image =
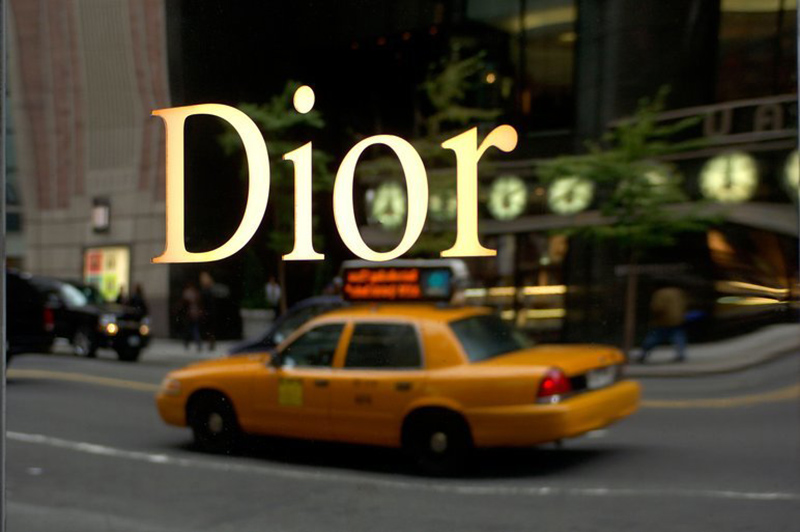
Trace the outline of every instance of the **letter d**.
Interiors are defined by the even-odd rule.
[[[166,244],[163,254],[151,260],[155,263],[195,263],[216,261],[229,257],[246,245],[260,225],[267,206],[270,183],[268,152],[265,142],[255,123],[242,112],[235,108],[220,104],[197,105],[155,110],[151,114],[161,117],[166,127]],[[245,211],[239,226],[231,238],[216,249],[202,252],[188,252],[185,247],[184,217],[184,126],[186,118],[195,115],[211,115],[225,120],[236,130],[243,142],[248,163],[248,193]]]

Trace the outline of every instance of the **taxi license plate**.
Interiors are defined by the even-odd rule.
[[[610,385],[614,382],[616,374],[616,367],[612,366],[601,368],[589,371],[586,376],[587,380],[586,381],[588,389],[596,389],[605,387]]]
[[[133,336],[128,336],[127,341],[128,345],[132,347],[136,347],[140,345],[141,341],[140,337],[135,335]]]

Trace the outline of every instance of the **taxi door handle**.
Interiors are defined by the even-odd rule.
[[[395,389],[398,391],[407,391],[411,390],[412,386],[412,383],[407,381],[400,381],[395,384]]]
[[[329,380],[325,379],[317,379],[315,380],[314,381],[314,385],[317,387],[323,388],[328,386],[329,384]]]

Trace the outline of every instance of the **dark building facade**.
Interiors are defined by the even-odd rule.
[[[706,232],[686,236],[676,248],[647,252],[641,270],[637,314],[647,316],[648,297],[658,284],[673,283],[692,291],[692,308],[707,319],[694,327],[697,340],[788,317],[796,299],[797,189],[790,176],[797,128],[795,2],[742,0],[647,2],[627,0],[509,0],[501,1],[456,0],[436,2],[346,2],[329,5],[260,6],[256,12],[222,4],[200,9],[186,1],[181,7],[181,28],[172,30],[173,78],[186,103],[223,99],[227,102],[262,101],[292,78],[314,86],[327,126],[314,134],[314,143],[330,152],[337,162],[361,136],[388,132],[410,138],[426,136],[426,118],[435,112],[425,94],[425,83],[447,64],[478,56],[481,64],[466,82],[461,106],[497,110],[494,119],[477,121],[482,132],[500,123],[512,123],[521,135],[514,153],[495,157],[481,165],[481,231],[488,246],[498,248],[498,260],[470,260],[476,286],[467,295],[473,302],[491,305],[543,339],[619,342],[623,311],[618,301],[625,291],[626,257],[612,246],[564,236],[562,231],[576,225],[599,223],[594,198],[576,212],[566,212],[550,204],[548,186],[536,179],[537,164],[559,155],[583,152],[585,141],[594,139],[634,112],[640,99],[669,86],[664,121],[696,116],[701,120],[690,134],[706,140],[703,147],[670,159],[683,175],[686,192],[716,214],[718,222]],[[752,162],[756,184],[746,197],[729,199],[705,186],[708,161],[735,153]],[[356,193],[362,197],[363,233],[375,246],[396,244],[398,231],[371,212],[381,191],[380,180],[366,181]],[[494,213],[490,205],[495,184],[508,176],[522,180],[525,190],[524,208],[516,213]],[[207,38],[231,23],[241,26],[243,37],[222,48]],[[431,163],[430,178],[452,186],[452,162]],[[291,297],[311,295],[310,285],[298,291],[296,279],[310,274],[299,269],[286,280]],[[325,240],[334,261],[349,257],[331,231]],[[453,221],[433,214],[430,226],[446,235]],[[253,68],[247,50],[260,50],[265,68]],[[421,245],[415,254],[434,257],[437,251]],[[647,320],[639,320],[639,336]]]

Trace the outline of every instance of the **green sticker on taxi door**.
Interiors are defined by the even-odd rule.
[[[280,378],[278,385],[278,403],[282,406],[303,406],[303,385],[301,379],[291,378]]]

